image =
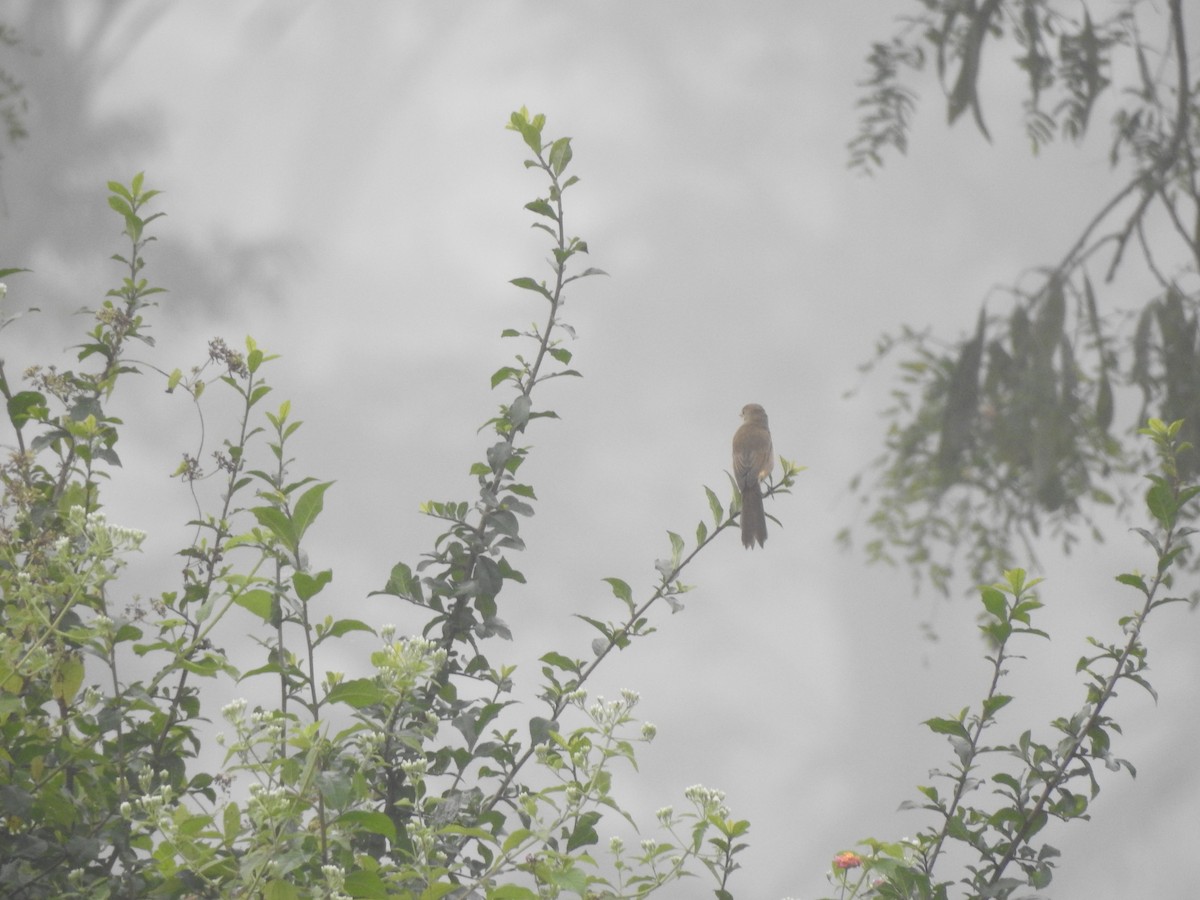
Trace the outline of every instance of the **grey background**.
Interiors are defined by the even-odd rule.
[[[972,598],[948,604],[834,546],[833,535],[863,518],[845,484],[878,453],[893,372],[858,374],[881,332],[931,322],[948,338],[973,325],[981,298],[1028,267],[1058,260],[1109,191],[1105,133],[1079,150],[1053,146],[1033,160],[1017,122],[1022,84],[1000,63],[985,88],[994,145],[965,125],[948,132],[936,84],[927,84],[911,152],[868,180],[844,169],[866,47],[889,33],[890,6],[878,3],[188,3],[65,4],[13,2],[4,16],[28,39],[13,68],[26,75],[32,137],[3,160],[2,262],[37,271],[8,281],[10,306],[44,310],[2,336],[8,370],[58,357],[85,323],[67,313],[98,301],[115,280],[119,222],[104,206],[104,181],[146,170],[148,185],[166,190],[148,275],[168,288],[145,360],[165,370],[202,361],[207,340],[218,333],[236,347],[247,333],[280,358],[266,374],[305,425],[295,440],[296,472],[338,480],[308,545],[312,566],[336,573],[322,600],[332,612],[418,629],[414,611],[367,597],[399,559],[413,564],[439,529],[415,511],[422,500],[473,497],[468,468],[487,444],[474,431],[506,396],[488,392],[487,378],[517,347],[497,335],[543,316],[532,295],[505,284],[518,274],[545,277],[545,246],[521,206],[543,189],[521,166],[523,144],[502,125],[519,105],[548,114],[548,133],[573,136],[580,184],[568,194],[568,224],[612,277],[581,282],[565,309],[581,379],[552,382],[534,402],[563,416],[529,429],[534,452],[523,473],[539,494],[537,516],[524,525],[529,551],[511,560],[530,580],[500,595],[516,642],[488,651],[493,661],[521,661],[519,696],[533,697],[539,653],[554,648],[585,656],[592,633],[571,614],[617,615],[602,577],[621,576],[646,595],[670,528],[690,538],[707,509],[702,484],[727,497],[728,443],[746,401],[767,407],[777,451],[807,467],[794,494],[767,507],[779,519],[764,552],[746,553],[731,535],[692,566],[685,612],[656,611],[659,633],[610,661],[590,692],[610,697],[630,686],[660,735],[617,790],[644,823],[696,782],[723,789],[734,814],[753,823],[734,893],[749,898],[823,897],[830,858],[867,835],[889,840],[917,831],[924,819],[895,809],[950,751],[917,723],[971,704],[987,687]],[[1173,607],[1153,618],[1146,635],[1159,701],[1125,690],[1112,711],[1128,732],[1114,750],[1138,765],[1138,780],[1104,772],[1094,822],[1043,832],[1064,854],[1052,897],[1190,897],[1199,876],[1196,759],[1200,670],[1196,617]],[[1117,640],[1115,621],[1135,600],[1111,576],[1152,560],[1120,526],[1100,552],[1044,557],[1041,625],[1055,636],[1012,665],[1005,738],[1079,708],[1083,689],[1072,671],[1089,635]],[[200,437],[194,412],[150,376],[124,388],[113,412],[129,419],[108,507],[111,520],[151,532],[127,584],[146,595],[173,587],[191,501],[169,474]],[[254,622],[234,615],[225,645],[246,669],[260,658],[242,635]],[[207,398],[208,451],[232,417],[214,389]],[[328,667],[357,673],[370,642],[347,643]],[[1134,272],[1105,301],[1133,307],[1142,298]],[[218,688],[208,709],[264,687]],[[698,880],[668,896],[709,896]],[[539,711],[532,700],[516,710],[514,724]]]

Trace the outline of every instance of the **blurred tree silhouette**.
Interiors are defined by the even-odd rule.
[[[26,119],[28,104],[24,94],[24,85],[19,82],[7,66],[0,65],[0,122],[8,143],[15,145],[27,136]],[[7,52],[19,47],[23,44],[19,33],[10,26],[0,23],[0,46]],[[0,161],[4,154],[0,151]]]
[[[1026,81],[1023,122],[1034,153],[1059,136],[1081,144],[1101,112],[1111,115],[1110,188],[1055,261],[1036,261],[980,313],[973,333],[949,342],[917,327],[882,339],[870,368],[892,352],[904,355],[884,453],[854,482],[869,510],[867,551],[873,559],[905,564],[945,592],[955,566],[964,563],[974,580],[1033,555],[1033,540],[1048,531],[1067,551],[1086,533],[1100,541],[1096,511],[1126,501],[1145,452],[1127,438],[1148,416],[1185,421],[1182,439],[1200,444],[1200,358],[1197,275],[1200,258],[1200,184],[1196,181],[1200,111],[1190,65],[1183,3],[1169,0],[1166,12],[1137,2],[1066,4],[1043,0],[923,0],[908,3],[891,39],[874,44],[867,61],[860,128],[849,144],[850,168],[873,174],[891,151],[906,153],[921,73],[932,67],[945,97],[950,125],[969,111],[979,132],[989,140],[980,89],[988,77],[1012,77],[1003,60],[1013,60]],[[1156,288],[1131,311],[1119,309],[1113,278],[1131,267],[1152,279]],[[1185,477],[1196,474],[1200,462],[1193,451],[1179,460]]]
[[[19,5],[0,26],[0,81],[0,128],[20,152],[10,157],[0,175],[4,203],[0,210],[0,237],[8,260],[54,260],[59,271],[71,271],[89,257],[96,235],[106,228],[106,211],[95,188],[132,159],[144,159],[161,143],[163,111],[152,107],[124,113],[101,108],[100,97],[110,80],[154,33],[154,27],[170,9],[160,4],[109,4],[77,5],[33,2]],[[167,281],[188,285],[190,293],[204,302],[181,307],[197,313],[220,311],[248,294],[271,301],[281,301],[277,270],[283,244],[274,241],[249,243],[220,233],[201,243],[176,237],[162,249],[161,268]],[[53,300],[38,298],[44,308]],[[48,317],[46,327],[57,327]]]

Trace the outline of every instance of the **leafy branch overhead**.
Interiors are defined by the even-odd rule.
[[[1164,13],[1131,1],[1101,7],[1091,2],[1065,12],[1048,0],[933,0],[913,4],[890,41],[876,44],[868,59],[860,131],[850,143],[850,166],[877,171],[888,150],[906,151],[918,99],[916,77],[931,64],[945,94],[951,124],[969,111],[982,135],[989,138],[981,97],[986,80],[1005,78],[1012,59],[1025,77],[1024,126],[1034,151],[1058,135],[1081,142],[1103,108],[1112,111],[1111,189],[1052,260],[1043,261],[988,298],[970,335],[939,340],[926,330],[912,327],[881,341],[870,369],[888,356],[902,356],[885,451],[858,481],[867,511],[867,550],[873,558],[902,564],[946,591],[956,564],[964,564],[975,581],[1032,554],[1035,539],[1048,532],[1068,551],[1084,536],[1098,537],[1099,509],[1129,500],[1129,475],[1145,464],[1144,450],[1127,438],[1147,416],[1183,421],[1184,437],[1194,445],[1200,437],[1200,302],[1193,279],[1200,267],[1200,189],[1196,168],[1200,109],[1187,46],[1183,3],[1170,0]],[[1135,309],[1123,309],[1112,282],[1126,268],[1158,285]],[[1192,451],[1179,460],[1185,472],[1200,471],[1200,458]],[[1115,72],[1130,74],[1127,83],[1112,84]]]

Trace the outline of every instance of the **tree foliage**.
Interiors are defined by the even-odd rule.
[[[947,592],[957,560],[975,581],[1032,556],[1038,536],[1049,533],[1068,550],[1084,536],[1099,539],[1102,510],[1130,499],[1130,474],[1145,466],[1148,457],[1131,436],[1147,416],[1181,421],[1186,444],[1200,439],[1200,302],[1196,278],[1200,261],[1200,106],[1188,50],[1185,9],[1181,0],[1169,0],[1164,11],[1130,0],[1112,4],[1069,4],[1040,0],[912,0],[891,39],[875,44],[868,59],[860,131],[849,144],[851,167],[876,172],[889,151],[905,152],[919,98],[917,79],[932,68],[943,91],[950,125],[968,113],[983,137],[990,137],[982,98],[989,79],[1011,78],[1010,59],[1024,77],[1024,129],[1034,152],[1056,137],[1082,143],[1103,112],[1110,116],[1111,187],[1056,258],[1039,262],[981,308],[974,332],[956,340],[936,338],[927,328],[910,328],[881,340],[875,364],[888,354],[904,353],[884,452],[861,479],[872,535],[865,543],[873,558],[901,563]],[[1155,289],[1131,308],[1114,279],[1128,268],[1152,281]],[[1200,470],[1200,457],[1190,451],[1179,462],[1186,475]]]

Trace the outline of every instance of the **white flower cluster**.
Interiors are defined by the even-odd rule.
[[[435,642],[419,637],[408,637],[390,641],[383,649],[372,654],[372,662],[382,671],[388,672],[396,685],[407,688],[432,675],[441,669],[446,659],[446,651],[439,648]]]
[[[685,789],[685,797],[696,806],[703,816],[717,815],[722,818],[728,818],[730,810],[724,805],[725,796],[723,791],[708,788],[698,784]]]

